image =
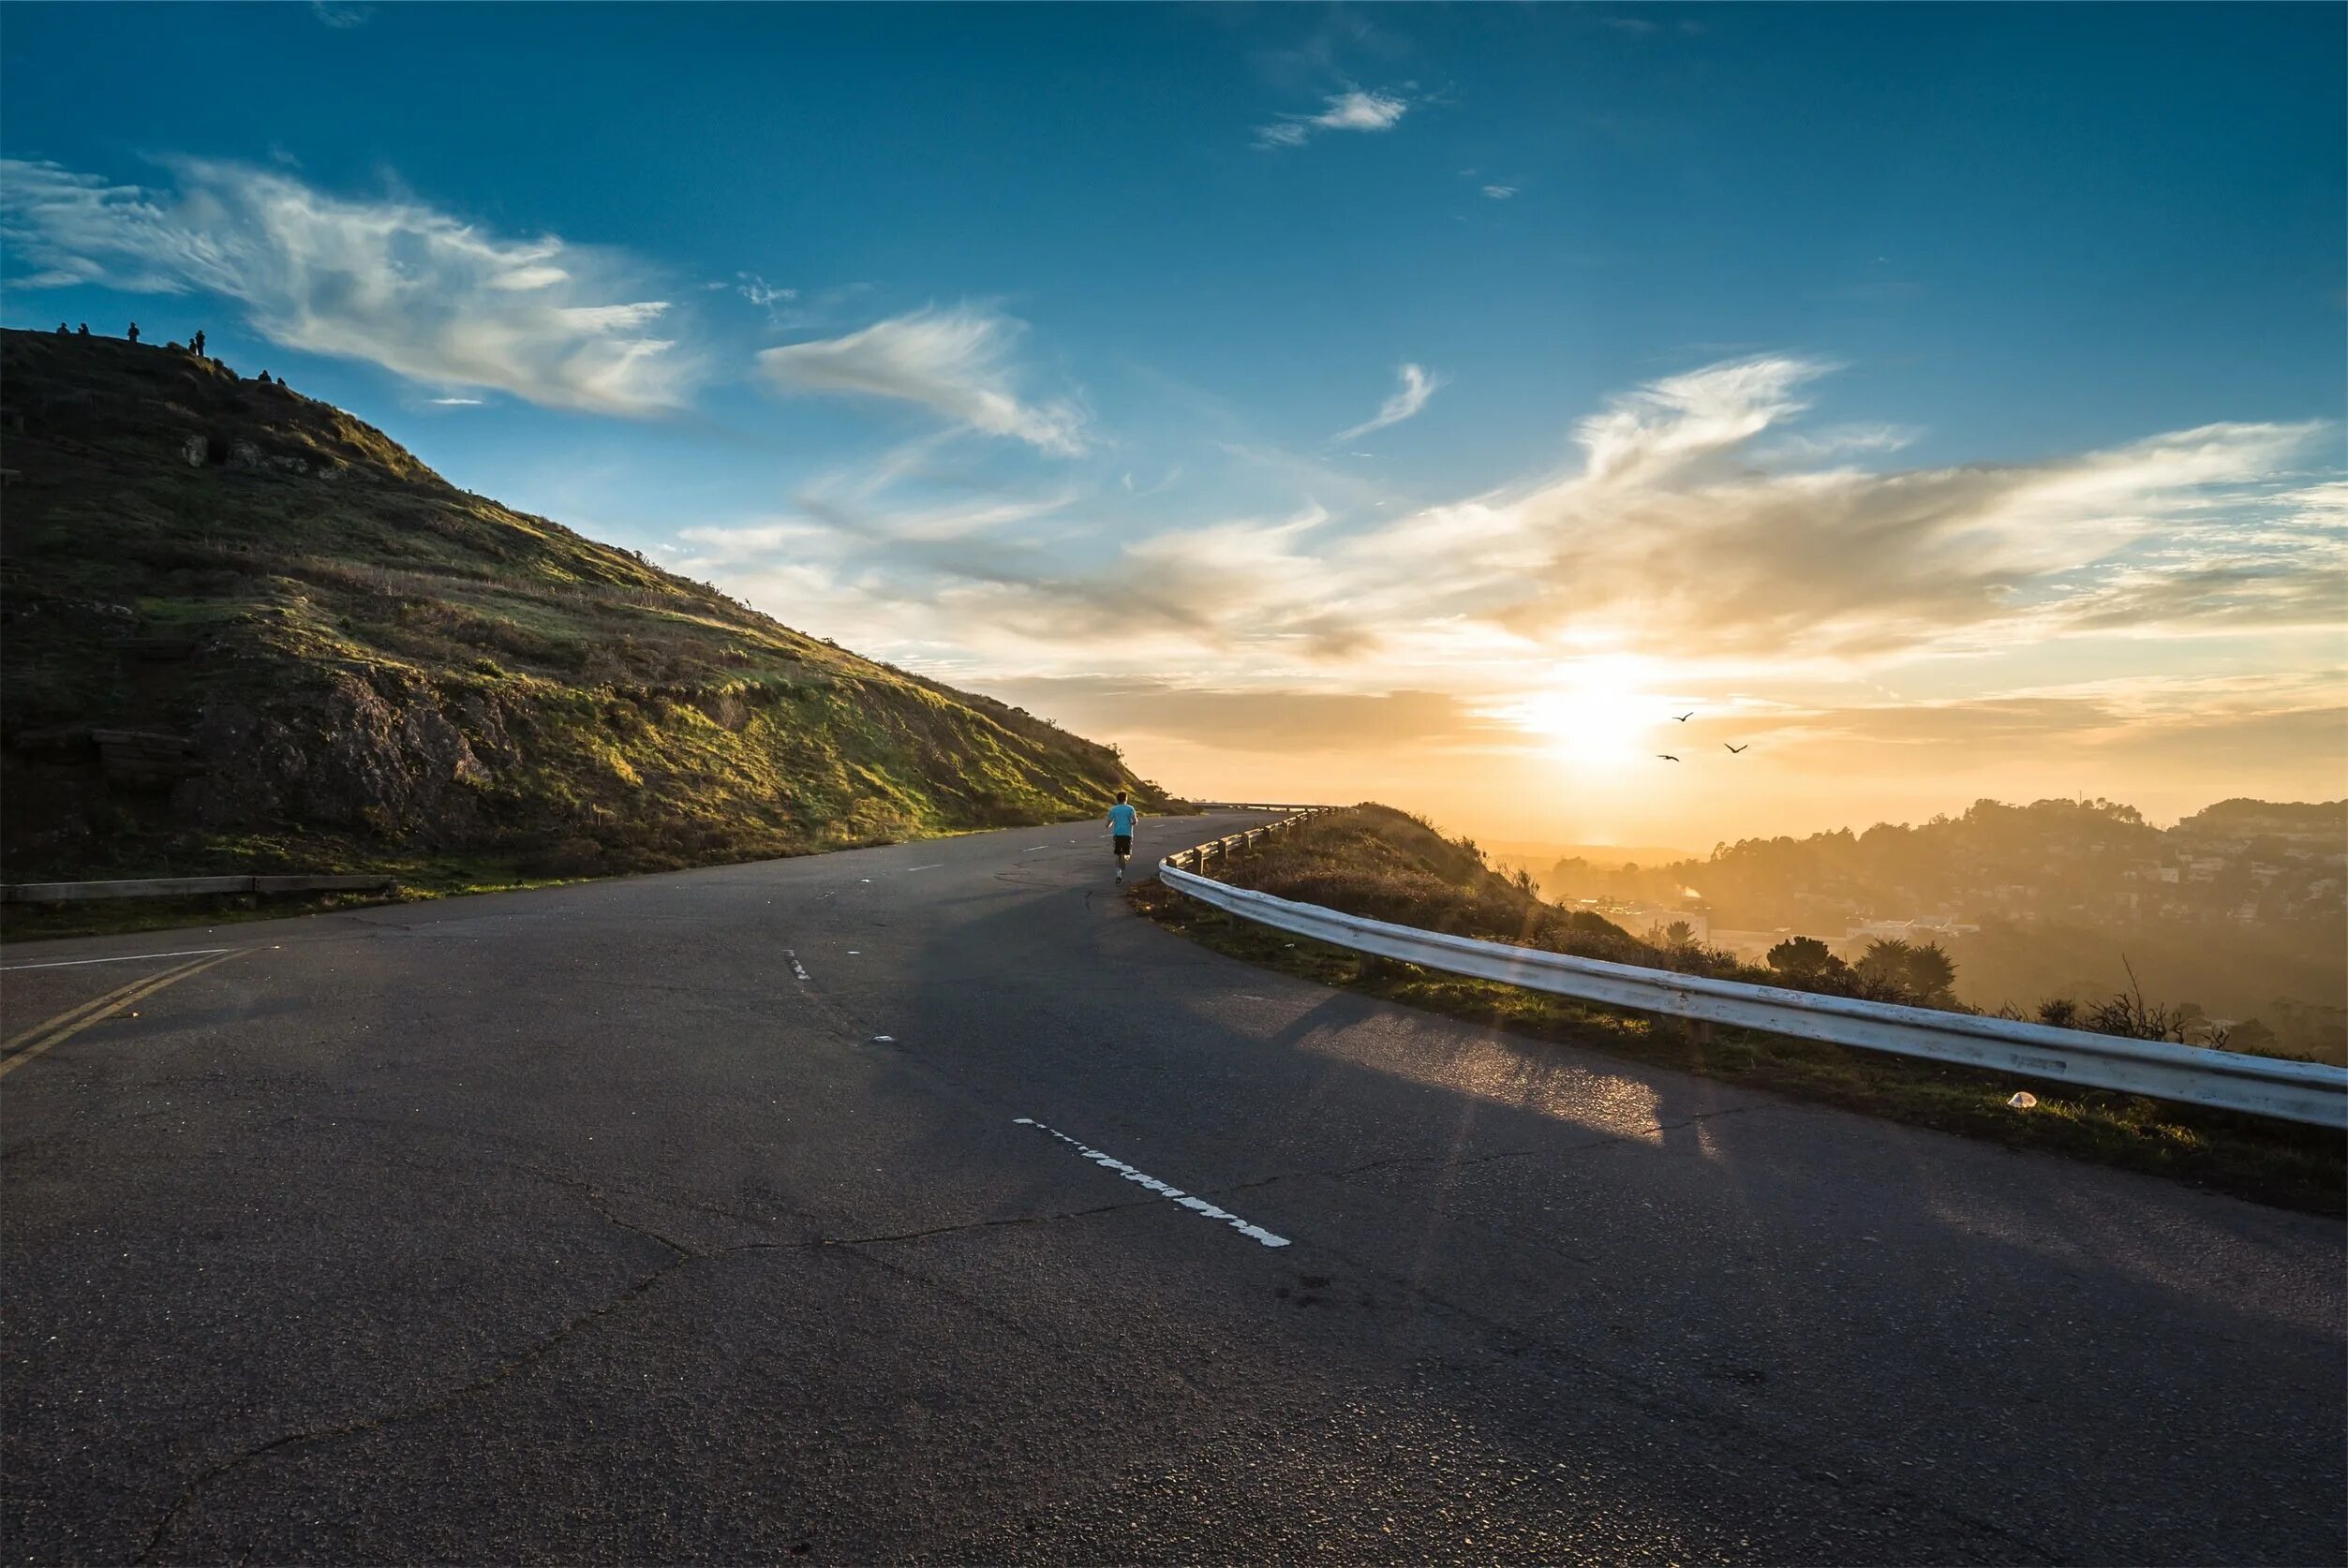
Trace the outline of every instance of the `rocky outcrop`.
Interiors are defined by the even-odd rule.
[[[171,797],[174,812],[191,823],[215,830],[255,829],[294,821],[369,834],[426,848],[477,841],[485,828],[482,793],[518,759],[502,713],[479,696],[463,697],[451,708],[428,683],[390,674],[348,674],[317,690],[258,710],[230,703],[207,711],[192,741],[206,771],[181,783]]]

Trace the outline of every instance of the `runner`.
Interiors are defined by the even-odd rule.
[[[1126,791],[1117,791],[1116,803],[1108,811],[1107,821],[1112,835],[1112,846],[1118,867],[1116,880],[1121,883],[1124,879],[1126,865],[1132,851],[1134,829],[1138,815],[1134,806],[1128,804]]]

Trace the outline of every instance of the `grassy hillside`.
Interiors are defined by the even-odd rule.
[[[1162,794],[1126,774],[1114,752],[1016,709],[859,658],[569,529],[453,487],[384,436],[338,409],[171,348],[11,331],[0,334],[0,451],[7,474],[0,553],[0,852],[9,880],[242,870],[394,868],[424,882],[472,880],[487,866],[551,877],[674,866],[1093,814],[1118,786],[1164,811]]]
[[[1555,1040],[1969,1136],[2099,1160],[2319,1212],[2339,1213],[2348,1186],[2342,1139],[2334,1132],[1746,1030],[1691,1031],[1676,1021],[1589,1005],[1301,941],[1219,912],[1150,880],[1128,894],[1141,912],[1219,951],[1306,978],[1490,1025],[1532,1042]],[[1899,974],[1792,974],[1742,966],[1730,954],[1647,942],[1594,915],[1544,903],[1524,879],[1497,874],[1472,843],[1446,839],[1419,819],[1369,804],[1311,821],[1213,871],[1223,880],[1394,923],[1647,967],[1911,1002],[1927,1001]],[[2035,1109],[2017,1112],[2006,1101],[2020,1087],[2039,1097]]]

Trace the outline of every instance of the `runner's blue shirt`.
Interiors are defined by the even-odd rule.
[[[1107,815],[1107,821],[1113,835],[1130,837],[1133,834],[1137,813],[1132,805],[1121,802],[1112,806]]]

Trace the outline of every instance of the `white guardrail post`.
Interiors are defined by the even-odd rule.
[[[1997,1017],[1842,998],[1635,967],[1394,925],[1232,886],[1199,874],[1210,852],[1228,855],[1235,842],[1274,833],[1329,808],[1304,808],[1272,825],[1168,856],[1159,868],[1162,880],[1181,893],[1239,917],[1333,946],[1589,1002],[1931,1059],[2086,1087],[2101,1088],[2348,1131],[2348,1070],[2314,1063],[2100,1034]]]

